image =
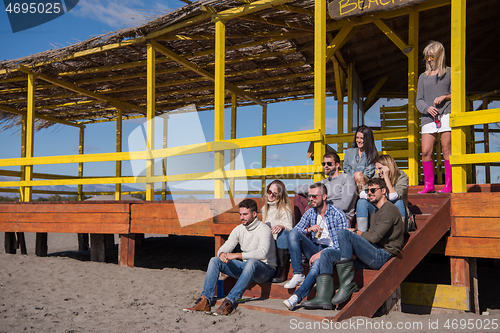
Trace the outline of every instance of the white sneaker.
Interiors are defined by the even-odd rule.
[[[298,302],[298,296],[294,294],[288,299],[284,301],[283,302],[287,308],[291,311],[295,308]]]
[[[305,278],[304,274],[294,274],[291,280],[288,281],[284,286],[285,289],[292,289],[301,284],[305,279]]]

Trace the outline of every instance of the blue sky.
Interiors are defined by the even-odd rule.
[[[6,12],[0,10],[0,59],[14,59],[55,48],[60,48],[101,34],[136,25],[184,4],[180,1],[145,1],[134,0],[116,1],[80,0],[77,6],[65,15],[37,27],[13,34],[10,27]],[[268,134],[282,133],[313,128],[313,114],[314,104],[313,99],[293,102],[269,104],[268,109]],[[61,125],[54,125],[48,129],[35,132],[35,156],[62,155],[78,154],[78,129]],[[85,153],[102,153],[115,151],[115,122],[88,125],[85,132]],[[279,166],[300,165],[311,163],[305,159],[308,143],[269,147],[267,154],[267,166]],[[261,126],[261,108],[256,106],[239,108],[237,120],[237,137],[260,136]],[[19,130],[0,131],[0,158],[14,158],[20,156],[20,139]],[[114,175],[114,163],[87,163],[84,168],[84,176],[101,176]],[[365,116],[365,122],[369,125],[379,125],[379,117],[378,110],[381,105],[402,105],[407,103],[403,100],[394,100],[388,101],[384,99],[378,102]],[[77,165],[52,165],[50,166],[35,166],[35,172],[77,175]],[[206,141],[213,141],[213,111],[206,111],[198,114]],[[336,117],[337,112],[336,103],[332,98],[327,98],[327,133],[336,133],[337,126]],[[260,148],[246,149],[243,153],[246,166],[260,167]],[[127,138],[133,130],[142,124],[144,120],[124,121],[124,151],[128,150]],[[226,109],[226,138],[229,138],[230,112]],[[123,175],[131,175],[130,163],[124,163]]]

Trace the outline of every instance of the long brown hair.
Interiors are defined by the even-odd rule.
[[[389,155],[379,155],[375,163],[379,163],[389,168],[389,180],[391,181],[391,185],[394,185],[398,179],[401,175],[401,173],[394,159]]]
[[[279,180],[275,180],[266,186],[266,191],[264,194],[264,200],[265,198],[264,205],[262,211],[262,217],[264,223],[266,221],[267,213],[269,209],[269,205],[268,196],[267,192],[274,183],[278,188],[278,194],[276,198],[276,207],[278,211],[284,211],[288,210],[292,216],[292,222],[293,220],[293,211],[291,203],[289,198],[287,192],[286,188],[283,182]]]

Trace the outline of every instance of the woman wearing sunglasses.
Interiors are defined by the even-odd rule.
[[[278,261],[278,267],[273,282],[279,283],[285,281],[287,276],[287,270],[289,261],[288,242],[288,233],[293,227],[293,210],[285,186],[281,180],[275,180],[267,186],[265,195],[264,196],[264,205],[262,209],[262,216],[263,220],[270,228],[277,245]]]
[[[407,215],[406,210],[408,199],[408,194],[409,180],[407,175],[397,167],[395,160],[390,155],[379,155],[375,162],[375,166],[377,170],[377,174],[374,175],[372,179],[379,178],[384,179],[388,190],[388,198],[399,210],[404,222]],[[360,192],[360,198],[357,203],[356,210],[356,220],[359,231],[367,231],[369,226],[369,219],[371,215],[376,209],[375,205],[369,202],[367,192],[368,190],[365,186],[365,191]]]
[[[353,176],[359,191],[363,188],[363,187],[373,176],[375,172],[375,167],[374,163],[378,155],[374,141],[372,129],[364,125],[360,125],[355,134],[354,141],[352,145],[353,147],[346,150],[344,158],[343,167],[344,172]]]
[[[424,174],[424,189],[417,193],[431,193],[435,191],[434,182],[434,167],[432,157],[434,144],[439,132],[441,135],[441,143],[443,155],[445,162],[445,185],[443,189],[437,192],[450,193],[452,190],[452,170],[449,158],[451,151],[451,129],[449,125],[449,117],[451,110],[450,102],[451,98],[451,69],[445,65],[445,51],[442,44],[432,40],[425,48],[423,52],[426,63],[426,71],[420,75],[418,83],[417,98],[416,107],[422,115],[421,119],[422,131],[421,145],[422,147],[422,162]]]

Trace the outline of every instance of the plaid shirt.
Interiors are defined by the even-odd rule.
[[[323,217],[327,226],[329,234],[333,244],[331,248],[339,250],[338,237],[338,230],[345,229],[350,227],[349,223],[344,212],[332,205],[328,204],[326,213]],[[317,218],[318,214],[315,208],[309,208],[304,214],[299,222],[294,228],[295,229],[300,231],[305,234],[306,232],[306,228],[317,224]],[[314,236],[315,233],[313,233],[313,240],[315,239]]]

